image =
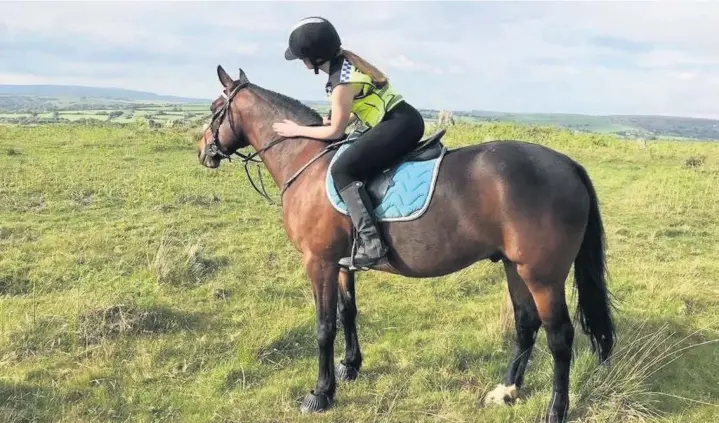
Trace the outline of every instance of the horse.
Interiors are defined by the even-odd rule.
[[[576,317],[601,365],[609,363],[616,336],[611,297],[606,281],[605,235],[597,195],[585,168],[564,154],[528,141],[500,140],[447,149],[441,141],[442,132],[426,138],[393,169],[414,159],[417,163],[443,155],[441,166],[434,168],[433,192],[420,216],[410,219],[378,222],[389,249],[387,264],[367,269],[415,278],[437,277],[450,274],[485,259],[503,263],[513,308],[516,338],[503,381],[484,397],[485,404],[513,404],[518,396],[539,328],[544,327],[553,360],[552,396],[547,408],[546,423],[565,422],[569,411],[569,381],[574,330],[565,296],[565,282],[574,264],[574,288],[578,293]],[[355,269],[340,267],[337,260],[352,252],[354,235],[348,216],[328,201],[328,171],[341,143],[348,143],[349,137],[331,141],[300,137],[287,138],[276,136],[271,124],[286,118],[303,125],[322,125],[322,118],[316,111],[295,99],[251,83],[241,67],[236,81],[219,64],[216,72],[223,90],[210,107],[212,115],[197,144],[197,156],[201,165],[213,169],[234,155],[242,157],[246,168],[250,161],[262,162],[280,191],[283,226],[291,243],[301,254],[315,302],[318,355],[318,372],[315,387],[309,391],[299,406],[301,413],[323,412],[333,406],[337,379],[348,382],[357,378],[363,362],[356,327]],[[333,345],[337,328],[337,316],[345,334],[345,357],[335,366]],[[238,150],[249,146],[254,152],[245,155]],[[254,189],[269,199],[264,188],[261,192],[253,182]],[[369,186],[378,186],[379,175]]]

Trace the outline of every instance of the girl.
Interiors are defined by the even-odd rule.
[[[358,246],[354,259],[346,257],[339,261],[340,266],[352,268],[369,268],[386,260],[387,248],[375,220],[372,205],[363,184],[376,174],[392,166],[405,154],[414,149],[424,134],[424,121],[420,113],[393,90],[384,74],[355,54],[341,48],[341,40],[333,25],[324,18],[311,17],[304,19],[292,28],[285,56],[287,60],[302,59],[308,69],[313,69],[316,75],[320,69],[329,75],[325,90],[331,101],[331,110],[325,125],[320,127],[300,126],[289,120],[273,124],[273,128],[278,135],[288,137],[303,137],[332,140],[340,138],[354,119],[358,119],[368,128],[335,162],[331,170],[336,188],[347,206],[349,215],[358,235]]]

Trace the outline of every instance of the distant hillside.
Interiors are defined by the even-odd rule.
[[[652,139],[666,137],[714,140],[719,140],[719,120],[669,116],[647,115],[594,115],[572,114],[521,114],[473,110],[453,112],[455,116],[462,117],[477,121],[508,121],[523,124],[549,126],[556,126],[583,132],[605,133],[618,135],[623,137]]]
[[[165,95],[160,95],[155,93],[140,91],[117,88],[91,87],[85,86],[60,85],[0,85],[0,95],[24,97],[84,98],[104,99],[108,99],[130,101],[149,101],[179,103],[196,103],[201,102],[206,103],[211,100]]]
[[[9,116],[0,116],[0,121],[13,122],[21,117],[17,114],[29,116],[56,112],[126,110],[148,109],[165,104],[173,105],[196,105],[209,106],[211,99],[192,98],[164,95],[148,92],[115,88],[61,85],[0,85],[0,114],[9,114]],[[563,127],[575,131],[612,134],[627,138],[653,139],[666,137],[707,140],[719,140],[719,120],[666,116],[616,115],[601,116],[577,114],[530,114],[472,110],[470,111],[454,111],[455,120],[479,122],[486,121],[499,121],[530,125]],[[329,107],[328,101],[310,101],[302,102],[324,114]],[[435,119],[439,111],[422,109],[422,115],[428,119]]]

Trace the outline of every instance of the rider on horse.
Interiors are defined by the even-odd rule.
[[[309,70],[313,69],[316,75],[320,69],[329,74],[326,91],[331,100],[331,109],[324,127],[299,126],[288,120],[274,124],[274,130],[281,136],[298,136],[320,139],[336,139],[343,136],[348,125],[352,123],[351,113],[368,128],[336,161],[331,170],[336,188],[347,206],[349,215],[358,235],[358,246],[354,261],[348,256],[339,261],[340,266],[361,268],[375,265],[386,259],[387,247],[379,231],[370,200],[364,185],[372,177],[395,164],[406,154],[413,150],[424,134],[425,126],[421,114],[390,86],[384,74],[352,52],[342,49],[340,37],[332,24],[324,18],[310,17],[302,20],[293,27],[285,55],[286,60],[302,59]]]

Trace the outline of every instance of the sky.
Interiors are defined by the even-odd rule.
[[[323,16],[335,24],[345,46],[380,68],[409,102],[420,108],[522,112],[612,114],[653,114],[719,118],[719,1],[591,2],[586,1],[522,2],[370,2],[366,1],[304,2],[295,1],[239,2],[182,1],[168,2],[42,2],[0,2],[0,84],[67,84],[125,88],[175,95],[215,99],[222,90],[215,71],[218,63],[236,78],[241,67],[253,83],[302,100],[325,100],[326,74],[315,75],[298,61],[286,61],[283,56],[292,24],[307,16]]]

